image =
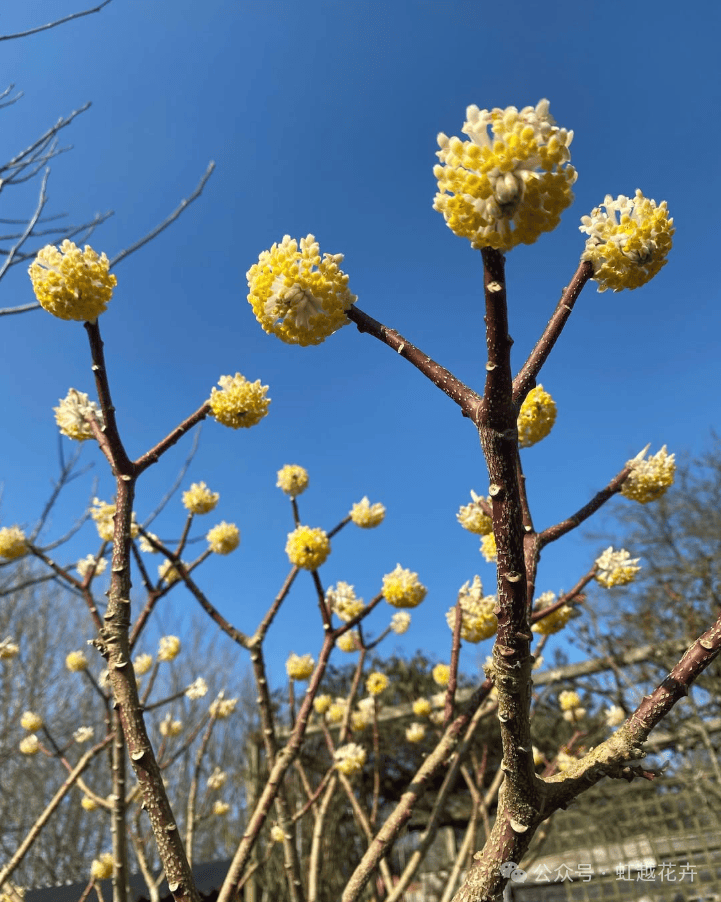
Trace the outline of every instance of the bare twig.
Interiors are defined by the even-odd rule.
[[[100,5],[94,8],[71,14],[63,18],[44,25],[33,28],[26,31],[9,35],[0,35],[0,41],[8,40],[26,37],[55,27],[65,23],[99,11],[109,4],[112,0],[105,0]]]

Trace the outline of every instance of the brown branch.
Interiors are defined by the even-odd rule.
[[[110,3],[112,0],[105,0],[100,5],[94,8],[71,14],[63,18],[41,26],[22,32],[9,35],[0,35],[0,41],[26,37],[50,29],[62,24],[99,11]]]

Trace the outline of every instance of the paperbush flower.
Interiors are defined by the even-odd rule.
[[[349,321],[345,313],[357,299],[348,289],[348,276],[338,268],[343,259],[343,254],[324,254],[321,260],[319,246],[312,234],[305,238],[300,238],[300,251],[297,241],[285,235],[282,242],[261,253],[258,262],[251,267],[247,274],[249,290],[248,300],[258,321],[266,332],[277,336],[287,343],[305,346],[319,344]]]
[[[174,720],[169,712],[164,719],[160,722],[159,728],[161,735],[165,737],[171,737],[179,735],[182,731],[183,725],[180,720]]]
[[[566,711],[581,707],[581,702],[580,697],[577,692],[570,690],[564,690],[560,692],[558,697],[559,705],[562,711]]]
[[[192,484],[189,490],[183,493],[182,499],[183,504],[190,513],[198,515],[206,514],[214,510],[219,500],[219,493],[215,493],[210,490],[204,482]]]
[[[240,538],[239,530],[235,524],[229,524],[223,521],[208,532],[206,538],[212,551],[217,554],[226,555],[230,553],[239,546]]]
[[[440,164],[433,169],[439,189],[432,208],[442,213],[448,226],[456,235],[469,239],[473,248],[491,247],[506,251],[521,243],[528,244],[535,242],[542,232],[550,231],[558,225],[561,214],[573,201],[572,186],[576,179],[576,171],[569,164],[573,132],[558,128],[549,112],[549,101],[543,99],[534,107],[481,110],[474,105],[468,107],[462,131],[470,140],[438,134]]]
[[[212,811],[214,815],[218,816],[222,816],[228,813],[230,809],[230,804],[221,800],[216,800],[213,804]]]
[[[393,632],[398,635],[404,634],[409,628],[411,621],[411,615],[404,611],[400,611],[392,615],[391,620],[390,627]]]
[[[296,497],[303,493],[307,488],[309,483],[309,477],[307,472],[303,467],[296,465],[285,465],[277,474],[278,479],[276,484],[283,492],[291,497]]]
[[[179,638],[173,635],[168,635],[160,638],[159,643],[157,656],[159,661],[164,662],[170,662],[176,658],[180,651],[181,645]]]
[[[475,534],[483,536],[487,535],[493,531],[492,518],[484,512],[479,502],[482,498],[471,489],[471,495],[473,500],[471,504],[461,507],[456,515],[459,522],[463,528]],[[490,506],[491,501],[490,495],[485,499]]]
[[[361,501],[353,505],[350,514],[352,522],[362,528],[372,528],[377,526],[383,521],[385,514],[385,507],[380,503],[375,503],[371,506],[367,496],[364,496]]]
[[[495,536],[492,532],[482,536],[480,550],[485,560],[490,563],[495,562],[497,558],[497,549]]]
[[[336,641],[336,646],[342,651],[348,653],[354,652],[360,649],[360,639],[358,631],[354,630],[342,634]]]
[[[372,722],[372,716],[369,716],[367,712],[363,710],[352,711],[351,714],[350,725],[353,732],[360,732],[366,729]]]
[[[74,741],[79,744],[83,744],[91,739],[92,739],[94,732],[92,728],[83,726],[74,731],[73,736]]]
[[[80,803],[82,808],[87,811],[92,811],[97,809],[97,804],[90,796],[84,795]]]
[[[646,449],[626,464],[632,471],[622,485],[621,494],[628,499],[644,504],[654,501],[661,497],[674,482],[675,466],[675,454],[668,455],[665,444],[657,453],[644,460]]]
[[[105,310],[117,283],[116,277],[109,272],[109,261],[104,253],[99,256],[88,244],[82,252],[72,241],[64,240],[59,249],[49,244],[41,250],[28,270],[36,297],[43,308],[55,316],[65,320],[86,321],[94,322]]]
[[[104,420],[101,411],[95,402],[90,401],[87,394],[70,388],[65,398],[59,400],[58,407],[53,408],[56,422],[62,434],[77,441],[83,441],[94,438],[89,421],[94,419],[102,429],[104,426]]]
[[[326,599],[330,604],[332,609],[342,621],[347,623],[364,610],[365,606],[363,600],[356,597],[354,587],[345,582],[339,581],[335,587],[330,587],[326,593]]]
[[[107,852],[101,855],[98,859],[94,859],[91,865],[91,875],[94,880],[103,880],[112,878],[114,866],[112,853]]]
[[[300,656],[292,652],[286,662],[286,671],[289,678],[293,680],[302,681],[309,679],[313,672],[315,664],[314,660],[310,654]]]
[[[20,721],[22,728],[29,732],[35,732],[43,727],[43,720],[41,716],[31,711],[25,711],[21,717]]]
[[[0,642],[0,660],[11,660],[19,654],[19,646],[15,643],[11,637],[7,637]]]
[[[185,691],[185,695],[192,700],[195,700],[205,696],[209,690],[206,682],[202,677],[198,677]]]
[[[97,576],[103,573],[107,566],[107,562],[105,558],[96,558],[94,555],[90,554],[85,558],[78,561],[75,568],[81,577],[85,578],[90,571],[94,569],[94,575]]]
[[[419,582],[417,573],[404,568],[397,564],[396,568],[391,573],[384,575],[382,591],[385,600],[394,607],[403,608],[414,608],[422,602],[427,593],[427,589]]]
[[[554,612],[539,620],[532,625],[532,631],[544,635],[551,635],[560,631],[568,622],[573,614],[573,610],[571,606],[564,604]],[[556,603],[556,595],[552,592],[546,592],[539,597],[534,605],[534,612],[540,611]]]
[[[217,719],[225,719],[233,713],[237,705],[238,698],[224,699],[222,691],[209,707],[209,713]]]
[[[332,699],[330,695],[324,694],[316,697],[313,702],[314,709],[317,714],[322,715],[328,711],[332,704]]]
[[[90,516],[94,520],[100,538],[104,541],[112,541],[114,534],[114,516],[116,512],[116,505],[104,502],[97,498],[93,498],[93,506],[90,511]],[[135,519],[135,514],[133,511],[131,521],[131,537],[136,539],[139,534],[139,528]]]
[[[618,726],[626,720],[626,713],[622,707],[614,705],[606,709],[605,714],[605,718],[607,726],[612,727]]]
[[[340,724],[344,717],[348,706],[347,700],[342,698],[336,698],[327,710],[327,721],[331,724]]]
[[[543,390],[543,385],[538,385],[529,392],[522,404],[517,421],[520,448],[530,447],[543,439],[549,434],[555,422],[557,412],[555,403],[549,393]]]
[[[28,551],[24,532],[17,526],[0,528],[0,557],[10,560],[14,560],[24,556]]]
[[[88,660],[86,654],[81,650],[70,652],[66,657],[66,667],[71,672],[79,672],[88,668]]]
[[[436,684],[442,687],[447,686],[450,679],[450,668],[448,664],[440,663],[433,668],[432,673],[433,679]]]
[[[493,611],[497,604],[497,599],[495,595],[484,596],[480,577],[475,576],[472,584],[467,581],[459,591],[461,614],[461,638],[471,643],[477,643],[494,635],[498,626],[497,618]],[[447,623],[452,632],[455,628],[456,610],[455,606],[449,609],[446,614]]]
[[[159,579],[169,586],[177,582],[181,579],[180,573],[170,560],[165,559],[158,567],[158,575]]]
[[[272,826],[270,832],[270,836],[271,840],[275,843],[279,843],[284,841],[285,835],[282,827],[276,824]]]
[[[148,540],[145,535],[141,535],[139,541],[139,547],[141,552],[146,553],[160,553]],[[158,542],[160,541],[157,535],[149,532],[146,534],[151,538]]]
[[[30,756],[37,754],[40,748],[39,741],[37,735],[33,733],[23,738],[18,747],[20,752],[25,755]]]
[[[150,670],[152,666],[153,660],[152,656],[149,654],[140,654],[135,659],[133,663],[134,671],[137,676],[141,676]]]
[[[334,753],[335,767],[342,773],[347,776],[352,775],[362,770],[366,760],[366,750],[361,746],[354,743],[349,743],[338,748]]]
[[[267,415],[270,399],[265,397],[269,386],[262,386],[259,379],[252,383],[237,372],[234,378],[228,375],[219,377],[220,390],[213,387],[209,401],[212,413],[219,423],[233,429],[248,428],[255,425]]]
[[[633,199],[620,194],[615,200],[608,194],[601,206],[593,209],[590,216],[583,216],[580,230],[589,235],[581,259],[593,263],[594,277],[598,284],[598,291],[632,289],[639,287],[652,279],[667,262],[666,258],[672,246],[673,220],[668,217],[666,201],[657,206],[654,200],[645,198],[638,189]]]
[[[419,717],[426,717],[430,715],[432,711],[432,707],[430,701],[425,698],[420,698],[413,701],[412,708],[414,714]]]
[[[325,562],[331,550],[329,540],[326,533],[322,529],[305,526],[299,526],[293,532],[289,533],[285,550],[292,564],[307,570],[316,570]]]
[[[639,558],[631,559],[629,552],[624,549],[615,552],[611,545],[595,561],[597,569],[594,575],[599,584],[606,588],[627,584],[633,581],[636,574],[641,568],[637,566]]]
[[[389,682],[388,678],[385,674],[378,672],[373,672],[368,677],[366,681],[366,689],[371,696],[376,696],[381,694],[388,686]]]
[[[425,728],[423,724],[415,722],[410,725],[405,731],[406,739],[412,743],[419,743],[425,738]]]

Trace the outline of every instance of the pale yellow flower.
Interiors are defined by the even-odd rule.
[[[19,654],[19,647],[10,636],[0,641],[0,660],[11,660]]]
[[[20,721],[22,728],[29,732],[35,732],[43,727],[43,720],[41,716],[31,711],[25,711],[21,717]]]
[[[285,550],[292,564],[307,570],[316,570],[324,563],[331,550],[327,534],[321,529],[301,525],[289,534]]]
[[[544,232],[550,231],[558,225],[561,213],[573,200],[572,186],[577,174],[569,162],[573,132],[558,128],[549,112],[549,101],[541,100],[536,107],[479,110],[476,105],[468,106],[462,132],[470,137],[470,141],[438,134],[440,164],[433,167],[439,190],[434,202],[434,209],[442,213],[448,226],[456,235],[469,239],[473,248],[491,247],[506,251],[521,243],[531,244]]]
[[[209,544],[210,549],[216,554],[227,555],[237,548],[240,542],[240,534],[239,530],[235,524],[229,524],[223,521],[208,532],[206,538]]]
[[[164,662],[169,662],[175,659],[179,653],[181,648],[181,644],[179,638],[173,635],[168,635],[160,638],[159,643],[157,656],[159,661]]]
[[[559,705],[562,711],[566,711],[581,707],[581,702],[579,694],[572,690],[564,690],[560,692],[558,697]]]
[[[249,291],[248,300],[258,321],[267,333],[276,335],[285,342],[305,346],[319,344],[349,321],[345,313],[357,299],[348,289],[348,276],[338,268],[343,259],[343,254],[324,254],[321,260],[319,245],[312,234],[300,239],[300,251],[297,242],[285,234],[281,243],[260,254],[258,263],[253,265],[247,274]]]
[[[450,679],[450,668],[448,664],[440,663],[433,668],[432,673],[433,679],[436,684],[443,687],[447,686]]]
[[[24,532],[17,526],[0,528],[0,557],[10,560],[18,559],[24,556],[28,551]]]
[[[461,615],[461,638],[471,643],[477,643],[494,635],[497,630],[498,624],[494,609],[497,605],[497,597],[493,595],[484,596],[480,577],[476,575],[472,583],[466,582],[461,588],[459,592]],[[456,614],[456,608],[452,607],[447,611],[446,616],[447,623],[452,632],[455,628]]]
[[[286,494],[294,498],[300,495],[307,489],[309,482],[308,472],[303,467],[296,465],[285,465],[277,474],[278,479],[276,485]]]
[[[209,401],[213,415],[221,424],[234,429],[252,427],[267,415],[270,399],[265,397],[269,386],[262,386],[259,379],[252,383],[237,372],[234,378],[228,375],[219,377],[220,390],[213,387]]]
[[[76,565],[76,570],[84,579],[90,571],[94,569],[94,576],[99,576],[104,572],[107,566],[107,560],[104,558],[96,558],[93,554],[88,554],[85,558],[78,561]]]
[[[641,568],[637,566],[639,558],[631,559],[629,552],[624,549],[614,551],[611,545],[595,561],[597,569],[594,575],[599,584],[606,588],[628,584],[634,580]]]
[[[348,706],[347,700],[342,698],[336,698],[327,710],[326,716],[329,723],[332,724],[340,724],[344,717]]]
[[[393,632],[398,635],[404,634],[409,628],[411,621],[411,615],[404,611],[399,611],[392,615],[391,620],[390,627]]]
[[[493,532],[492,532],[482,536],[480,551],[487,562],[491,563],[497,561],[497,549],[495,536]]]
[[[471,489],[472,503],[465,506],[461,506],[457,514],[457,519],[463,528],[475,534],[483,536],[493,532],[492,517],[485,513],[479,502],[483,499]],[[491,501],[490,496],[487,496],[486,501],[490,507]]]
[[[40,250],[28,270],[36,297],[43,308],[55,316],[65,320],[86,321],[94,322],[105,310],[117,283],[116,277],[109,272],[109,261],[104,253],[99,256],[88,244],[82,252],[72,241],[64,240],[59,249],[49,244]]]
[[[366,689],[371,696],[375,696],[379,695],[388,687],[389,683],[388,677],[384,674],[379,672],[373,672],[368,677],[366,681]]]
[[[159,553],[159,551],[149,542],[145,535],[141,535],[139,541],[139,547],[142,553]],[[148,532],[148,536],[154,540],[159,542],[158,536],[152,533]]]
[[[81,800],[81,806],[84,810],[89,811],[97,810],[98,804],[90,797],[85,794]]]
[[[539,633],[543,635],[551,635],[560,631],[569,621],[573,614],[573,609],[570,605],[564,604],[554,612],[544,617],[533,624],[531,628],[533,632]],[[549,591],[542,594],[536,601],[534,605],[534,613],[539,612],[551,606],[556,603],[556,597],[555,593]]]
[[[591,261],[599,293],[608,289],[618,291],[627,288],[632,290],[643,285],[656,275],[667,262],[666,258],[672,246],[673,219],[669,218],[666,200],[657,206],[654,200],[646,199],[638,188],[634,198],[619,195],[616,199],[607,194],[601,206],[593,209],[590,216],[583,216],[580,230],[589,235],[581,260]]]
[[[362,770],[366,760],[366,750],[361,746],[354,743],[349,743],[338,748],[334,753],[335,767],[342,773],[347,776],[357,773]]]
[[[38,737],[33,733],[23,738],[19,744],[19,751],[23,754],[29,756],[36,755],[40,748]]]
[[[532,746],[532,750],[534,766],[539,766],[545,762],[545,757],[541,751],[535,745]]]
[[[83,744],[93,738],[94,730],[90,727],[81,727],[74,731],[73,736],[74,741],[79,744]]]
[[[384,575],[382,592],[386,601],[394,607],[403,608],[414,608],[422,602],[427,593],[427,589],[418,581],[418,574],[398,565],[391,573]]]
[[[372,528],[377,526],[383,521],[385,514],[385,507],[380,503],[375,503],[371,505],[367,496],[364,496],[361,501],[353,505],[350,514],[352,522],[362,528]]]
[[[271,840],[275,843],[280,843],[284,841],[285,835],[283,829],[277,824],[272,826],[270,832],[270,836]]]
[[[328,711],[332,704],[332,699],[330,695],[324,694],[316,697],[313,702],[314,709],[317,714],[322,715]]]
[[[313,672],[315,664],[314,660],[310,654],[300,656],[292,652],[286,662],[286,671],[290,679],[299,681],[303,681],[309,679]]]
[[[230,811],[230,804],[221,800],[216,800],[213,804],[212,813],[217,816],[222,816],[226,815]]]
[[[565,751],[563,750],[558,752],[556,759],[556,764],[560,772],[567,772],[571,767],[577,763],[577,759]]]
[[[202,515],[211,512],[216,506],[219,500],[219,493],[212,492],[204,482],[192,484],[189,490],[183,493],[182,500],[184,505],[189,512],[198,515]]]
[[[238,698],[224,699],[222,691],[215,700],[211,704],[209,708],[209,713],[217,719],[222,719],[226,718],[232,714],[237,706]]]
[[[102,413],[96,403],[90,400],[87,394],[70,388],[65,398],[59,400],[58,407],[53,408],[56,422],[62,434],[77,441],[83,441],[94,438],[93,432],[89,421],[94,420],[100,428],[104,428],[104,421]]]
[[[622,485],[621,494],[625,497],[643,504],[656,500],[663,495],[674,482],[675,466],[675,454],[668,455],[665,444],[656,454],[644,459],[647,448],[634,458],[626,463],[626,467],[630,467],[632,471]]]
[[[209,790],[215,791],[221,788],[225,784],[228,774],[217,766],[208,778],[207,785]]]
[[[536,385],[527,395],[521,406],[517,422],[519,446],[523,448],[532,446],[546,437],[550,432],[555,422],[557,412],[556,405],[549,393],[544,390],[542,385]]]
[[[89,663],[86,654],[81,650],[70,652],[66,657],[66,667],[71,672],[79,672],[87,669]]]
[[[351,712],[351,716],[350,725],[353,732],[359,732],[367,728],[372,721],[367,712],[361,710]]]
[[[342,634],[336,641],[336,646],[342,651],[348,653],[354,652],[360,649],[360,638],[357,631],[353,630]]]
[[[432,711],[432,707],[430,701],[425,698],[420,698],[413,701],[412,708],[414,714],[419,717],[428,717]]]
[[[423,724],[414,722],[405,730],[406,739],[412,743],[419,743],[424,739],[426,730]]]
[[[605,710],[605,718],[607,726],[612,727],[618,726],[626,720],[626,714],[623,708],[617,705],[613,705]]]
[[[329,588],[326,592],[326,599],[330,604],[332,609],[342,621],[347,623],[363,611],[365,607],[363,600],[356,597],[354,587],[345,582],[339,581],[336,585]]]
[[[208,688],[206,681],[202,677],[198,677],[185,691],[185,695],[192,700],[196,700],[199,698],[203,697],[207,694]]]
[[[91,877],[95,880],[102,880],[109,879],[113,874],[114,866],[112,853],[108,852],[102,854],[98,859],[94,859],[91,865]]]
[[[158,578],[168,586],[172,585],[181,580],[181,574],[171,560],[166,559],[162,563],[158,565]]]
[[[147,654],[139,654],[135,659],[133,663],[134,671],[137,676],[141,676],[151,669],[153,663],[153,659],[151,655],[146,653]]]
[[[93,506],[90,511],[90,516],[95,522],[99,537],[104,541],[112,541],[114,533],[114,516],[116,512],[116,505],[104,502],[97,498],[93,498]],[[131,537],[136,538],[139,533],[139,528],[135,519],[135,513],[133,512],[131,518]]]
[[[182,731],[183,727],[182,721],[173,719],[171,714],[169,712],[164,719],[160,722],[159,728],[161,735],[165,737],[171,737],[179,735]]]

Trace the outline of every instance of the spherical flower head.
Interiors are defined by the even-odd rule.
[[[31,711],[25,711],[21,717],[21,721],[20,721],[22,728],[29,732],[35,732],[43,727],[43,720],[41,716]]]
[[[404,568],[397,564],[396,568],[389,574],[384,575],[383,580],[382,592],[385,599],[391,606],[399,608],[414,608],[422,602],[427,593],[427,588],[419,582],[417,573]]]
[[[560,631],[569,621],[573,613],[573,608],[566,603],[553,612],[539,620],[532,625],[532,631],[544,635],[551,635]],[[534,605],[534,612],[541,611],[557,602],[555,593],[549,591],[542,594],[536,601]]]
[[[657,206],[654,200],[645,198],[638,189],[634,199],[621,195],[614,199],[608,194],[603,204],[592,211],[590,216],[582,217],[581,231],[589,235],[581,259],[593,263],[593,279],[597,281],[599,293],[608,289],[617,290],[638,288],[654,277],[667,262],[666,258],[672,246],[673,220],[668,217],[666,201]]]
[[[219,493],[212,492],[204,482],[192,484],[189,490],[183,493],[182,499],[183,504],[190,513],[197,515],[202,515],[211,512],[216,506],[219,500]]]
[[[492,532],[482,536],[480,550],[484,558],[487,562],[492,563],[497,560],[497,548],[495,536]]]
[[[286,671],[289,679],[299,681],[305,681],[312,675],[315,664],[314,660],[310,654],[300,656],[292,652],[286,662]]]
[[[445,687],[448,685],[450,678],[450,668],[448,664],[440,663],[433,668],[432,673],[433,680],[438,686]]]
[[[206,695],[208,691],[208,687],[206,682],[203,677],[198,677],[185,691],[185,696],[192,700],[196,700]]]
[[[581,707],[581,702],[579,694],[572,690],[564,690],[560,692],[558,697],[559,705],[562,711],[568,711]]]
[[[116,277],[109,272],[109,261],[104,253],[99,256],[88,244],[82,252],[72,241],[64,240],[59,249],[49,244],[41,250],[28,270],[36,297],[43,308],[55,316],[65,320],[86,321],[94,322],[105,310],[117,283]]]
[[[226,555],[230,553],[238,547],[240,542],[240,534],[239,530],[235,524],[229,524],[223,521],[208,532],[206,538],[209,544],[211,551],[217,554]]]
[[[305,491],[309,484],[309,478],[308,473],[303,467],[296,465],[285,465],[277,474],[278,479],[276,485],[286,494],[293,498],[297,497]]]
[[[209,790],[216,791],[224,785],[227,779],[227,773],[216,766],[208,779],[207,784]]]
[[[349,776],[357,773],[361,771],[366,761],[366,750],[361,746],[354,743],[350,743],[337,748],[334,754],[335,766],[343,775]]]
[[[360,650],[361,646],[359,633],[355,630],[342,634],[336,641],[336,645],[342,652],[351,653]]]
[[[414,743],[419,743],[425,738],[425,726],[420,723],[414,722],[406,729],[405,733],[407,741]]]
[[[463,528],[475,534],[483,536],[493,533],[492,519],[483,509],[480,505],[481,497],[471,490],[471,495],[473,500],[471,504],[461,507],[456,515],[459,522]],[[490,495],[486,499],[489,506],[491,502]]]
[[[522,404],[518,418],[518,436],[519,446],[523,448],[532,446],[546,437],[550,432],[555,422],[557,412],[555,403],[549,393],[544,390],[542,385],[538,385],[529,392]]]
[[[362,710],[352,711],[351,714],[350,724],[352,732],[360,732],[366,729],[372,722],[367,713]]]
[[[159,661],[164,662],[170,662],[174,660],[180,652],[181,644],[179,638],[173,635],[168,635],[160,638],[159,643],[157,656]]]
[[[498,625],[497,618],[493,611],[497,604],[497,598],[493,595],[484,596],[480,578],[476,575],[472,583],[466,582],[459,591],[461,619],[461,639],[474,644],[491,637],[496,633]],[[446,617],[447,623],[452,632],[455,628],[456,612],[455,606],[448,610]]]
[[[77,441],[83,441],[94,438],[93,433],[89,420],[94,420],[100,428],[104,428],[104,420],[101,411],[95,402],[90,401],[87,394],[71,388],[64,399],[60,399],[58,407],[53,408],[56,422],[62,434]]]
[[[271,827],[270,834],[271,841],[275,843],[280,843],[284,841],[285,835],[282,827],[276,824]]]
[[[93,570],[95,577],[103,573],[107,566],[107,562],[105,558],[96,558],[94,555],[90,554],[85,558],[78,561],[76,565],[76,569],[80,576],[84,578]]]
[[[139,541],[139,547],[141,552],[146,553],[159,553],[158,549],[154,547],[145,535],[141,535]],[[160,541],[157,535],[149,532],[146,534],[151,538],[158,542]]]
[[[430,702],[427,698],[419,698],[414,701],[412,705],[412,709],[415,716],[420,717],[429,717],[433,709]]]
[[[174,720],[169,712],[158,727],[162,736],[167,737],[178,736],[182,731],[183,726],[181,720]]]
[[[332,704],[332,699],[330,695],[324,694],[316,697],[313,702],[313,706],[316,713],[321,716],[328,711]]]
[[[222,691],[209,707],[209,714],[217,719],[225,719],[233,713],[237,705],[238,698],[224,699]]]
[[[607,726],[612,727],[618,726],[626,720],[626,713],[622,707],[615,705],[613,705],[605,710],[605,718]]]
[[[343,259],[343,254],[324,254],[321,260],[319,246],[312,234],[305,238],[300,238],[300,251],[297,241],[286,235],[280,244],[273,244],[270,250],[261,253],[257,264],[253,265],[247,274],[249,290],[248,300],[258,321],[265,332],[275,335],[285,342],[305,346],[319,344],[349,321],[345,313],[358,298],[348,290],[348,276],[338,268]]]
[[[577,763],[577,759],[564,750],[560,750],[556,758],[556,764],[560,772],[566,772],[572,768]]]
[[[289,533],[285,550],[292,564],[301,568],[312,571],[317,569],[324,563],[330,552],[330,543],[326,533],[322,529],[305,526],[299,526],[293,532]]]
[[[621,494],[628,499],[644,504],[654,501],[661,497],[674,482],[675,466],[675,454],[668,455],[665,444],[657,453],[644,460],[646,449],[626,464],[632,471],[622,485]]]
[[[391,619],[390,628],[396,635],[401,635],[408,631],[411,621],[411,615],[404,611],[400,611],[392,615]]]
[[[606,588],[628,584],[634,580],[641,568],[637,566],[639,559],[631,559],[629,552],[624,549],[615,552],[611,545],[595,561],[597,568],[595,577],[599,584]]]
[[[93,738],[94,730],[90,727],[80,727],[74,731],[73,736],[74,741],[79,744],[84,744]]]
[[[335,587],[330,587],[326,593],[326,601],[330,604],[332,609],[342,621],[347,623],[363,611],[365,607],[363,600],[356,597],[354,587],[340,580]]]
[[[91,865],[91,877],[95,880],[103,880],[112,878],[114,866],[112,853],[107,852],[101,855],[98,859],[94,859]]]
[[[213,387],[209,401],[213,415],[221,424],[233,429],[248,428],[255,425],[267,415],[270,399],[265,397],[269,386],[262,386],[259,379],[252,383],[237,372],[234,378],[228,375],[219,377],[220,390]]]
[[[97,809],[97,804],[90,796],[84,795],[80,803],[82,808],[87,811],[92,811]]]
[[[87,669],[88,665],[88,660],[86,654],[81,650],[70,652],[66,657],[66,667],[71,672],[80,672]]]
[[[114,534],[114,518],[116,511],[116,505],[104,502],[97,497],[93,499],[93,506],[90,511],[90,516],[94,520],[100,538],[104,541],[112,541]],[[134,511],[131,518],[131,537],[136,539],[139,534],[139,528],[136,522]]]
[[[153,659],[151,655],[146,653],[147,654],[139,654],[134,660],[133,665],[136,676],[141,676],[148,672],[152,666],[153,662]]]
[[[23,738],[18,747],[20,752],[25,755],[30,756],[37,754],[40,748],[39,741],[37,735],[33,733]]]
[[[473,248],[490,247],[506,251],[520,244],[533,244],[542,232],[551,231],[559,224],[561,214],[573,201],[572,187],[577,174],[569,162],[573,132],[558,128],[549,112],[549,102],[542,99],[536,107],[479,110],[475,105],[467,107],[467,119],[461,131],[471,139],[466,141],[440,133],[438,137],[440,163],[433,170],[439,189],[432,208],[442,213],[449,228],[457,235],[469,239]]]
[[[573,723],[577,723],[585,717],[587,712],[585,708],[581,707],[577,707],[563,712],[563,719],[568,722]]]
[[[18,526],[0,528],[0,557],[10,560],[18,559],[24,556],[28,551],[25,534]]]
[[[334,725],[341,723],[345,715],[348,705],[347,700],[342,698],[336,698],[327,710],[326,716],[327,722]]]
[[[9,636],[0,641],[0,660],[13,660],[19,653],[19,647],[15,641]]]
[[[212,813],[216,816],[222,816],[226,815],[230,811],[230,804],[221,800],[216,800],[213,805],[212,809]]]
[[[353,523],[362,528],[372,528],[377,526],[383,521],[385,514],[385,507],[379,502],[371,505],[367,496],[364,496],[361,501],[353,505],[350,514],[351,519]]]
[[[181,580],[181,574],[171,561],[166,559],[158,567],[158,578],[168,586],[170,586]]]
[[[387,676],[380,672],[373,672],[368,677],[366,681],[366,688],[370,696],[378,696],[389,686],[389,680]]]

